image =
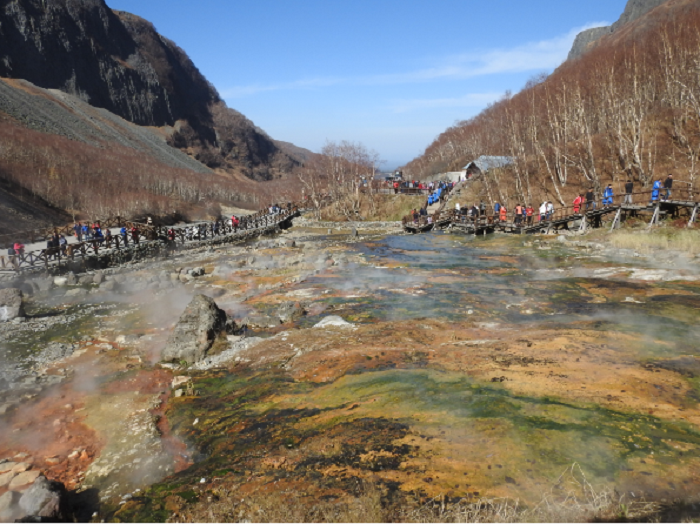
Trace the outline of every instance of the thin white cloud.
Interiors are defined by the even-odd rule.
[[[347,83],[347,79],[329,77],[325,78],[318,78],[304,79],[295,81],[276,84],[265,85],[255,84],[247,86],[238,86],[223,90],[220,95],[225,99],[232,98],[239,98],[265,92],[284,90],[289,90],[308,89],[322,87],[326,87],[334,85]]]
[[[471,93],[460,97],[452,98],[422,99],[397,100],[392,104],[391,109],[396,113],[404,113],[417,110],[425,109],[448,108],[482,107],[501,98],[503,93],[493,93]]]
[[[508,49],[494,49],[481,52],[471,52],[447,57],[434,67],[403,73],[341,78],[336,77],[303,79],[279,84],[239,86],[223,90],[222,95],[225,99],[249,96],[264,92],[287,90],[312,89],[337,85],[358,85],[367,86],[423,83],[440,80],[457,80],[497,74],[547,70],[556,68],[565,60],[577,34],[586,29],[608,25],[608,22],[596,22],[574,29],[563,35],[551,39],[528,43]],[[444,99],[446,104],[451,100],[461,99]]]

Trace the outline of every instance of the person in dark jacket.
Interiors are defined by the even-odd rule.
[[[625,185],[625,197],[623,203],[624,204],[628,204],[632,205],[633,204],[632,199],[633,187],[634,185],[632,180],[628,179]]]
[[[585,210],[588,211],[591,206],[594,211],[596,208],[595,196],[593,188],[589,188],[585,195],[586,199],[586,205]]]
[[[671,195],[673,182],[673,175],[669,174],[664,182],[665,195],[663,199],[664,200],[669,200]]]

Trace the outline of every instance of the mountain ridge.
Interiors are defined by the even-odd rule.
[[[278,147],[271,138],[240,113],[227,107],[212,84],[204,77],[184,51],[171,40],[158,33],[152,23],[134,14],[110,9],[104,0],[5,0],[0,3],[0,77],[27,80],[38,87],[63,91],[138,125],[162,128],[169,143],[212,169],[241,173],[257,181],[278,178],[299,166],[299,161]]]
[[[624,10],[620,17],[616,22],[609,26],[597,27],[588,29],[581,32],[577,35],[567,58],[567,60],[573,60],[581,56],[595,46],[602,37],[617,32],[622,26],[635,21],[647,13],[667,2],[669,0],[628,0]]]

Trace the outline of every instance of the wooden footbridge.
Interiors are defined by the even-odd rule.
[[[54,269],[64,266],[86,265],[89,261],[98,268],[153,256],[172,254],[176,250],[204,245],[215,245],[245,241],[290,227],[294,218],[300,215],[301,209],[296,205],[290,205],[275,213],[262,211],[253,215],[241,216],[238,225],[232,225],[230,220],[191,223],[175,226],[158,226],[113,218],[97,221],[104,230],[110,227],[126,227],[127,235],[114,235],[110,238],[93,239],[69,244],[65,246],[30,251],[13,255],[0,255],[0,274],[9,274]],[[67,236],[73,233],[72,226],[48,230]]]
[[[598,202],[584,203],[580,206],[559,208],[550,214],[518,217],[512,212],[507,213],[507,219],[502,221],[498,215],[481,215],[477,216],[459,213],[454,210],[441,210],[430,216],[421,216],[411,221],[409,216],[404,221],[404,230],[411,233],[420,233],[438,229],[449,229],[455,232],[474,235],[480,235],[498,232],[517,234],[531,234],[535,233],[554,234],[561,230],[584,232],[588,229],[609,226],[611,230],[620,227],[621,223],[629,217],[645,216],[649,219],[648,228],[658,225],[661,218],[669,216],[679,218],[683,215],[688,220],[687,227],[691,227],[697,219],[700,212],[700,192],[691,190],[674,190],[679,199],[661,199],[651,191],[633,193],[627,201],[644,203],[630,203],[602,205]],[[652,201],[652,195],[657,197]]]

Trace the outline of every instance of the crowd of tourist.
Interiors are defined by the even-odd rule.
[[[135,223],[121,226],[114,235],[109,227],[103,228],[100,221],[88,222],[76,221],[71,228],[75,241],[72,245],[65,235],[56,231],[46,238],[46,248],[44,252],[49,260],[73,255],[75,246],[89,244],[96,253],[100,248],[125,247],[132,245],[138,245],[144,236],[150,240],[160,239],[165,240],[173,248],[178,235],[175,228],[169,227],[165,233],[154,226],[153,219],[149,216],[146,220],[146,227],[141,228]],[[254,215],[232,215],[230,219],[221,218],[210,222],[204,222],[187,227],[179,237],[184,240],[195,241],[226,234],[254,226],[258,219],[267,215],[276,216],[292,209],[292,202],[285,205],[272,204]],[[22,242],[16,242],[7,249],[10,264],[16,266],[21,261],[27,247]]]

